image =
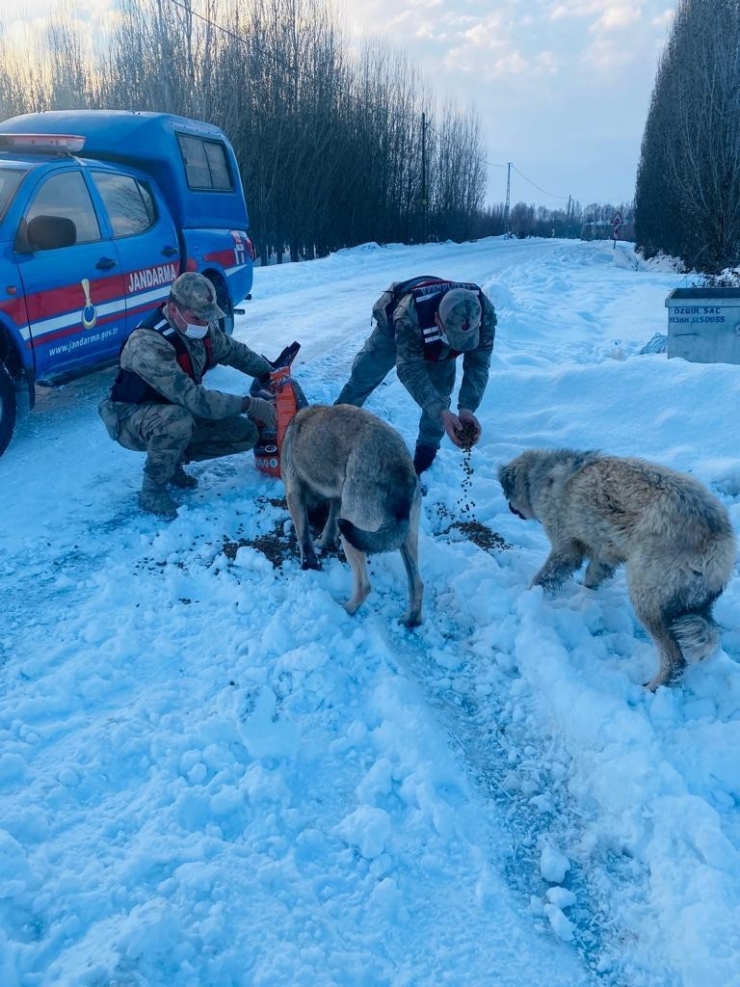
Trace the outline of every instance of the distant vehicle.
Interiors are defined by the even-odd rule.
[[[226,314],[222,329],[232,332],[234,308],[252,288],[254,251],[248,235],[248,212],[234,151],[226,135],[214,125],[168,114],[95,110],[33,113],[0,122],[0,456],[8,446],[18,416],[33,408],[37,383],[54,383],[98,368],[115,360],[125,339],[147,313],[168,297],[170,283],[183,271],[200,271],[213,282],[220,307]]]

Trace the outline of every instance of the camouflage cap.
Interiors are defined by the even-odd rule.
[[[438,316],[451,347],[459,351],[471,350],[479,345],[482,311],[477,293],[471,290],[460,288],[454,288],[445,293],[439,304]]]
[[[178,305],[189,310],[200,320],[214,322],[226,315],[218,305],[215,290],[211,281],[203,275],[195,272],[187,272],[180,275],[172,284],[170,290],[170,298]]]

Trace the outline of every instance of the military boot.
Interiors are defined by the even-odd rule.
[[[138,503],[141,510],[169,520],[174,519],[177,515],[177,507],[175,503],[170,497],[166,488],[166,484],[155,482],[146,472],[138,499]]]
[[[416,445],[415,452],[413,459],[413,463],[416,474],[419,476],[429,468],[435,460],[437,452],[436,447],[425,445]]]
[[[183,489],[195,489],[198,485],[198,479],[184,470],[182,463],[178,463],[173,474],[168,481],[173,486]]]

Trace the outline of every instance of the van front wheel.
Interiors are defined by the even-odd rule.
[[[17,412],[17,399],[14,384],[9,372],[2,361],[0,361],[0,456],[4,453],[11,439],[15,425]]]

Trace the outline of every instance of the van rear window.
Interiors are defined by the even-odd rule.
[[[131,176],[91,170],[91,174],[106,208],[113,232],[116,237],[140,234],[151,228],[156,221],[156,211],[152,195],[143,183]]]
[[[192,190],[203,191],[234,191],[234,182],[229,166],[225,145],[221,142],[203,139],[179,133],[177,137],[184,163],[188,187]]]

